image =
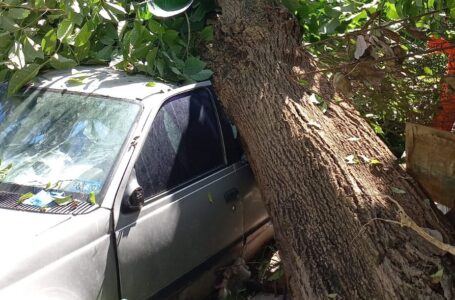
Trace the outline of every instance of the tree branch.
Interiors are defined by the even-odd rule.
[[[311,74],[328,72],[333,71],[347,67],[356,65],[364,63],[372,64],[376,64],[381,62],[390,61],[402,58],[407,58],[416,56],[420,55],[424,55],[449,49],[454,49],[455,47],[455,46],[451,46],[447,47],[444,47],[431,49],[419,52],[418,52],[402,55],[390,57],[384,57],[380,59],[374,60],[375,61],[369,60],[357,61],[327,68],[313,71],[304,73],[299,76],[303,76]]]
[[[393,21],[391,21],[380,26],[375,27],[371,28],[363,28],[350,32],[347,33],[341,36],[333,36],[326,39],[310,43],[305,44],[302,46],[307,47],[312,46],[320,44],[323,44],[331,40],[340,40],[350,36],[355,36],[361,33],[367,32],[372,30],[383,29],[395,24],[404,22],[413,19],[418,18],[429,15],[434,15],[432,14],[438,13],[445,10],[447,8],[442,8],[444,9],[441,9],[406,18],[401,19]]]

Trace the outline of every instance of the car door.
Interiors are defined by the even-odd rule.
[[[135,165],[135,173],[138,183],[142,186],[146,200],[140,212],[121,212],[116,227],[116,232],[121,291],[123,298],[131,300],[148,298],[234,242],[242,237],[242,207],[239,201],[239,193],[234,169],[228,164],[219,117],[210,92],[205,87],[170,98],[162,106],[155,117]]]
[[[239,133],[236,127],[219,108],[220,122],[222,128],[228,163],[231,167],[233,171],[230,176],[232,177],[239,192],[239,196],[241,197],[241,203],[243,211],[243,230],[245,236],[251,233],[270,219],[269,217],[251,169],[246,157],[241,147]],[[213,89],[209,89],[210,92],[213,98],[216,99]]]

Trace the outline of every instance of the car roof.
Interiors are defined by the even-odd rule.
[[[131,75],[126,72],[116,70],[106,67],[78,67],[67,70],[54,70],[43,73],[36,77],[30,87],[43,88],[59,90],[66,90],[72,92],[91,94],[95,95],[133,100],[142,100],[151,95],[170,91],[180,86],[165,83],[155,80],[151,77],[139,74]],[[151,84],[147,83],[154,82]]]

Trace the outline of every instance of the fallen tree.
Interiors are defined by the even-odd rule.
[[[451,299],[455,298],[453,258],[449,252],[455,253],[449,244],[453,242],[453,229],[423,193],[414,180],[397,164],[396,159],[368,125],[347,101],[340,101],[327,79],[319,73],[313,58],[301,47],[299,28],[294,18],[283,8],[264,0],[224,0],[219,2],[222,12],[217,21],[215,40],[206,55],[214,72],[214,81],[220,100],[240,131],[252,166],[274,225],[293,299],[325,299],[329,298],[352,299]],[[320,109],[318,96],[330,106],[326,112]],[[308,83],[304,88],[298,82],[299,78]]]
[[[319,71],[312,57],[301,47],[299,26],[289,12],[268,0],[219,0],[223,15],[217,20],[215,40],[205,53],[213,71],[215,83],[220,99],[242,134],[249,158],[271,215],[294,299],[322,299],[331,298],[354,299],[451,299],[455,297],[453,278],[453,229],[415,183],[397,164],[395,158],[351,105],[336,95],[331,85]],[[0,80],[9,79],[9,93],[13,94],[42,70],[49,68],[70,68],[79,64],[109,64],[128,72],[141,72],[169,80],[197,81],[209,78],[212,74],[196,56],[197,40],[211,41],[211,27],[205,27],[204,15],[211,10],[212,1],[203,1],[186,17],[182,16],[169,22],[157,22],[149,11],[147,2],[121,1],[121,5],[107,1],[35,1],[25,4],[15,0],[0,4],[1,13]]]

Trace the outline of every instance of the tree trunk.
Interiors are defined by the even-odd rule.
[[[347,101],[335,103],[336,97],[329,81],[317,71],[313,58],[300,47],[298,24],[289,13],[267,0],[219,0],[222,12],[217,21],[215,41],[206,53],[215,73],[215,87],[224,107],[239,129],[252,167],[272,219],[293,299],[408,299],[454,299],[454,272],[452,256],[441,251],[410,229],[385,220],[399,221],[397,202],[419,226],[440,231],[445,243],[453,243],[451,226],[426,198],[415,182],[402,170],[389,150]],[[312,93],[320,95],[330,104],[326,113],[309,100]],[[362,156],[379,160],[382,165],[374,165],[363,162]],[[441,269],[445,270],[441,281],[430,276]],[[358,163],[348,164],[345,158],[351,155],[359,159]],[[299,78],[305,79],[308,84],[305,88],[297,82]]]

